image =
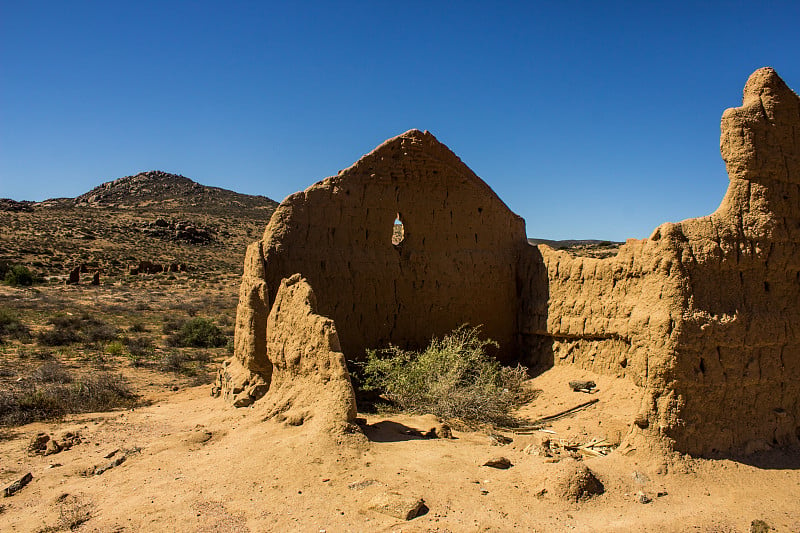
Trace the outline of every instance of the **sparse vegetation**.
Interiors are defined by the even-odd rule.
[[[27,267],[23,265],[14,265],[12,266],[7,266],[2,270],[6,270],[3,275],[3,279],[6,284],[13,286],[30,286],[41,280]]]
[[[64,346],[79,342],[95,344],[117,340],[119,334],[118,329],[85,313],[80,316],[68,315],[53,316],[49,321],[53,328],[38,333],[38,342],[43,345],[50,346]]]
[[[394,346],[381,350],[370,350],[363,371],[363,388],[380,391],[384,397],[404,410],[419,414],[430,413],[446,419],[458,419],[468,423],[486,423],[512,425],[515,421],[512,411],[523,399],[522,383],[527,377],[525,369],[520,366],[513,368],[504,367],[486,353],[486,348],[497,345],[492,340],[480,340],[478,329],[464,325],[441,339],[436,339],[422,352],[407,351]]]
[[[183,322],[176,332],[172,334],[168,340],[168,344],[172,346],[181,347],[212,348],[221,347],[225,346],[228,340],[224,333],[210,320],[205,318],[198,317]]]
[[[139,337],[128,339],[125,342],[128,352],[128,357],[132,365],[136,367],[140,366],[147,360],[151,358],[154,352],[154,346],[151,340],[145,337]]]
[[[17,315],[6,309],[0,309],[0,343],[2,343],[5,337],[13,338],[18,340],[25,341],[30,340],[30,333],[28,328],[22,323]]]
[[[94,374],[77,380],[62,367],[49,364],[44,365],[29,379],[23,380],[11,387],[0,391],[0,425],[16,425],[60,417],[68,413],[75,413],[105,411],[120,407],[128,407],[134,405],[137,397],[132,392],[122,376],[104,372]]]

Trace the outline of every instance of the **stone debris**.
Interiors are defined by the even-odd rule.
[[[34,478],[30,472],[8,486],[4,490],[4,497],[9,497],[13,495],[18,492],[28,484]]]
[[[578,380],[576,381],[570,381],[569,385],[572,390],[576,392],[592,392],[592,390],[596,388],[596,383],[593,381],[588,381]]]
[[[28,453],[32,455],[40,455],[49,456],[71,448],[73,446],[81,443],[81,438],[79,433],[75,432],[67,432],[57,439],[45,433],[40,433],[31,439],[28,448]]]
[[[428,511],[422,498],[403,495],[397,492],[387,491],[373,497],[368,504],[367,509],[399,519],[404,520],[410,520]]]
[[[550,480],[550,485],[547,491],[562,500],[575,502],[587,499],[604,493],[604,486],[588,467],[574,460],[567,460],[558,463],[557,470],[554,476]]]
[[[498,469],[507,469],[514,465],[509,459],[503,456],[497,456],[499,457],[494,457],[485,462],[482,466],[485,466]]]

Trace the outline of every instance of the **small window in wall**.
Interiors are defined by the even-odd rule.
[[[393,228],[392,239],[392,245],[396,246],[400,245],[404,239],[404,226],[399,213],[398,213],[394,222]]]

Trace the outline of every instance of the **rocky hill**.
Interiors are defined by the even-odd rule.
[[[197,271],[240,272],[247,243],[262,232],[278,203],[264,196],[251,196],[220,188],[202,185],[184,176],[154,170],[109,181],[75,198],[61,198],[35,202],[23,202],[5,199],[0,200],[0,262],[28,265],[42,275],[58,278],[78,266],[89,272],[99,271],[105,276],[122,275],[144,260],[158,264],[182,263]]]
[[[107,182],[75,198],[74,205],[78,207],[137,208],[151,208],[185,210],[253,209],[272,209],[278,204],[265,196],[251,196],[220,188],[202,185],[184,176],[153,170]]]

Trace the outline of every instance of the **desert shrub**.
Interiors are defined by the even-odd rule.
[[[57,383],[64,384],[73,382],[73,377],[68,371],[60,362],[53,360],[43,364],[32,373],[31,378],[35,381],[43,383]]]
[[[14,265],[8,269],[4,276],[4,282],[9,285],[16,286],[31,286],[34,282],[39,280],[37,278],[31,270],[22,265]]]
[[[162,332],[167,335],[175,332],[181,329],[186,321],[185,319],[173,318],[169,316],[164,316],[164,323],[162,327]]]
[[[128,339],[125,343],[128,350],[128,358],[133,366],[141,366],[145,361],[151,357],[154,351],[154,347],[152,342],[149,338],[142,337]]]
[[[30,334],[29,330],[20,320],[17,315],[6,309],[0,309],[0,344],[5,337],[15,338],[19,340],[25,341],[30,339]]]
[[[38,343],[47,346],[63,346],[78,342],[82,339],[79,332],[75,330],[56,327],[52,329],[43,331],[38,334],[37,339]]]
[[[185,366],[189,359],[185,354],[179,351],[173,351],[175,350],[164,353],[160,361],[160,368],[163,370],[175,372],[181,372],[185,370]]]
[[[112,356],[119,356],[123,355],[125,351],[125,347],[122,342],[118,341],[111,341],[106,346],[106,353]]]
[[[177,331],[168,338],[168,342],[171,346],[186,347],[209,348],[226,346],[227,338],[221,330],[211,321],[207,319],[198,317],[185,321]]]
[[[115,327],[98,320],[92,320],[80,326],[86,342],[95,343],[114,341],[119,338],[119,330]]]
[[[0,425],[17,425],[60,417],[68,413],[78,413],[104,411],[122,407],[129,407],[135,405],[137,396],[132,393],[123,377],[105,372],[99,372],[82,379],[75,379],[72,383],[44,382],[33,380],[23,380],[12,387],[0,389]]]
[[[144,323],[139,321],[137,321],[132,323],[129,327],[129,331],[133,333],[141,333],[146,332],[149,330],[148,329]]]
[[[502,365],[486,353],[486,347],[498,345],[493,341],[479,339],[479,329],[464,325],[441,339],[434,339],[423,352],[407,351],[394,346],[381,350],[368,350],[366,363],[363,368],[363,387],[368,390],[379,390],[389,400],[405,410],[416,413],[430,413],[446,419],[459,419],[469,423],[486,423],[512,425],[516,422],[512,411],[522,398],[522,384],[527,376],[523,367],[509,368]]]
[[[94,318],[84,312],[82,315],[58,315],[48,319],[53,328],[38,333],[38,343],[48,346],[63,346],[79,342],[95,344],[117,340],[119,332],[116,328],[99,319]]]

